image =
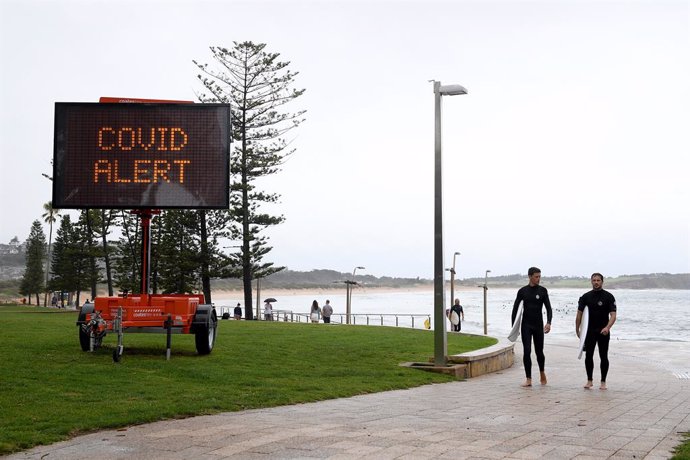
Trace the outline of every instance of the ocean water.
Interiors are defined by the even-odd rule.
[[[688,326],[690,318],[690,290],[639,290],[617,289],[609,291],[616,297],[618,310],[617,319],[611,333],[612,339],[618,340],[690,343],[690,332]],[[430,317],[433,328],[433,291],[401,291],[384,292],[359,288],[352,293],[352,316],[356,324],[378,325],[399,326],[422,328],[425,319]],[[553,315],[551,336],[566,337],[575,337],[575,319],[578,298],[587,290],[579,289],[549,289]],[[489,288],[487,298],[487,335],[506,338],[510,329],[512,307],[517,289],[493,289]],[[344,322],[345,308],[345,290],[341,293],[320,293],[276,296],[275,310],[306,315],[313,300],[317,300],[321,306],[329,299],[334,309],[333,322]],[[484,324],[483,289],[470,290],[455,290],[455,297],[459,298],[465,314],[462,331],[468,333],[483,334]],[[214,299],[216,307],[229,308],[242,299],[220,297]],[[445,303],[450,307],[450,295],[447,290]],[[269,290],[262,292],[262,297],[273,296]]]

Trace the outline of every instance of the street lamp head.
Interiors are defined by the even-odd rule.
[[[450,85],[443,85],[439,87],[439,93],[445,96],[462,95],[467,94],[467,90],[463,86],[455,84]]]
[[[366,268],[362,266],[358,266],[358,267],[355,268],[357,269],[364,269]]]
[[[461,255],[461,253],[459,252],[455,252],[454,255]]]
[[[486,273],[491,273],[491,270],[486,270]]]

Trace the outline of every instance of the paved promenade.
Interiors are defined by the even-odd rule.
[[[690,431],[690,379],[665,365],[658,349],[650,353],[643,343],[628,345],[622,342],[611,342],[609,390],[584,390],[585,375],[583,361],[577,361],[574,341],[554,340],[547,335],[546,349],[548,385],[521,389],[524,373],[521,362],[521,345],[516,345],[516,363],[511,369],[469,380],[308,404],[168,421],[81,436],[71,440],[13,455],[11,459],[215,459],[237,458],[243,459],[321,458],[338,459],[422,459],[426,458],[487,459],[667,459],[681,439],[680,432]],[[667,345],[666,352],[672,347],[680,349],[681,357],[690,356],[688,343]],[[595,362],[595,382],[599,379],[597,356]],[[538,377],[535,361],[533,372]]]

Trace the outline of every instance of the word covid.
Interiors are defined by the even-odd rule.
[[[189,137],[185,130],[179,127],[158,126],[154,127],[123,127],[103,126],[98,129],[97,138],[97,149],[104,154],[94,162],[93,183],[136,183],[141,184],[166,182],[184,184],[185,178],[185,169],[190,166],[192,161],[184,157],[184,150],[189,142]]]

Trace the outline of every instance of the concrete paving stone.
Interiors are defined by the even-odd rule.
[[[624,446],[623,448],[629,450],[641,450],[649,452],[655,448],[659,443],[659,439],[656,437],[649,437],[641,436],[636,438],[632,441]]]
[[[383,449],[382,448],[371,446],[365,444],[361,444],[354,447],[348,449],[344,452],[349,455],[353,455],[353,458],[359,458],[363,456],[371,455]]]
[[[190,443],[190,439],[183,437],[176,437],[174,438],[165,439],[161,438],[141,440],[141,442],[145,442],[150,447],[161,452],[177,452],[192,446],[207,450],[214,449],[226,445],[226,441],[219,439],[217,444],[213,445],[195,442]],[[134,442],[134,440],[131,440],[127,443]]]
[[[159,451],[165,454],[160,456],[169,459],[176,459],[184,460],[182,459],[213,458],[219,458],[216,456],[211,454],[208,448],[197,446],[187,446],[189,447],[173,450]]]
[[[506,453],[490,448],[492,449],[484,449],[480,451],[475,452],[470,458],[486,459],[500,459],[507,458]]]
[[[549,452],[549,458],[558,459],[570,459],[574,458],[583,453],[587,451],[588,446],[569,445],[565,445],[556,443],[553,450]],[[553,444],[553,440],[549,441]]]
[[[396,459],[408,452],[406,446],[394,445],[395,446],[390,446],[376,452],[370,455],[363,456],[362,459],[383,460],[391,460]]]
[[[643,436],[646,430],[644,429],[637,429],[630,427],[626,427],[622,429],[615,432],[616,436],[629,437],[635,439]],[[611,428],[611,426],[607,424],[607,428]]]
[[[597,448],[618,450],[633,440],[632,438],[619,436],[610,436],[592,445]]]
[[[294,449],[309,450],[317,450],[325,446],[335,446],[335,439],[329,438],[306,436],[295,436],[293,437],[289,437],[265,444],[268,445]]]
[[[465,446],[466,449],[474,451],[482,451],[493,447],[501,442],[501,441],[493,439],[479,439],[472,442]]]
[[[470,458],[472,452],[465,451],[456,449],[443,452],[434,452],[423,448],[419,448],[398,458],[401,460],[445,459],[458,459],[458,460]]]
[[[625,460],[636,459],[641,459],[645,458],[647,451],[641,451],[627,450],[621,449],[613,454],[609,459],[615,460],[620,459],[620,460],[627,459]]]
[[[572,458],[575,460],[598,460],[607,459],[616,452],[615,451],[598,449],[589,447],[586,451]]]
[[[223,458],[228,457],[245,452],[247,449],[243,446],[236,444],[232,444],[227,446],[216,449],[208,452],[208,454],[217,457]]]
[[[501,443],[491,447],[490,449],[482,449],[485,450],[490,450],[498,453],[502,453],[504,457],[509,456],[514,453],[522,449],[527,446],[519,446],[513,445],[509,443]]]
[[[511,456],[513,458],[528,459],[532,459],[545,457],[550,458],[550,454],[556,447],[552,445],[539,443],[536,443],[519,450],[512,453]]]

